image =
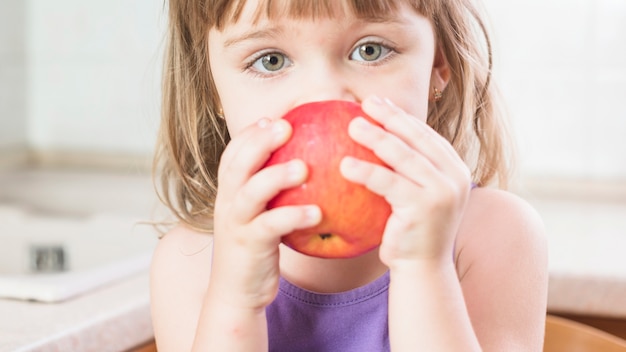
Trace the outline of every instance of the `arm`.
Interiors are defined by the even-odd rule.
[[[482,350],[475,335],[466,309],[462,291],[453,265],[439,265],[432,263],[412,264],[405,267],[399,266],[392,269],[389,296],[389,320],[390,338],[393,351],[415,351],[416,348],[435,351],[477,351]]]
[[[301,161],[293,161],[262,168],[269,155],[290,137],[290,126],[286,121],[278,120],[273,122],[265,119],[247,128],[231,140],[222,157],[218,174],[220,186],[215,204],[214,224],[210,251],[205,249],[198,259],[189,258],[178,249],[190,240],[194,231],[174,231],[165,235],[155,253],[152,272],[153,311],[156,339],[160,351],[266,351],[268,343],[265,309],[273,300],[278,289],[279,269],[278,247],[282,236],[297,229],[316,225],[322,219],[318,206],[287,206],[266,210],[266,203],[283,189],[300,185],[306,178],[306,165]]]
[[[387,199],[392,208],[380,249],[381,260],[390,268],[391,275],[389,313],[390,341],[394,351],[437,350],[453,351],[490,350],[510,350],[534,348],[540,339],[545,306],[545,247],[542,243],[542,229],[532,212],[520,202],[503,196],[489,198],[483,195],[496,191],[482,190],[470,191],[469,171],[450,144],[424,123],[388,103],[369,99],[363,102],[363,110],[381,124],[383,128],[354,121],[349,129],[352,138],[371,149],[389,165],[388,169],[357,160],[345,159],[341,170],[346,178],[364,185]],[[532,311],[515,317],[521,306]],[[533,284],[537,289],[530,294],[526,284]],[[456,267],[453,258],[454,248],[458,257]]]
[[[209,280],[211,268],[212,236],[198,233],[180,224],[167,233],[159,242],[153,255],[151,267],[150,291],[151,313],[155,338],[159,351],[191,351],[205,294]]]
[[[537,213],[527,203],[515,196],[506,192],[486,189],[477,189],[473,193],[462,232],[457,240],[458,250],[457,267],[468,311],[472,321],[474,330],[485,351],[541,351],[543,346],[547,301],[548,275],[548,248],[543,223]]]
[[[412,342],[422,345],[430,341],[433,350],[460,351],[480,350],[485,351],[542,351],[547,299],[547,251],[542,222],[529,206],[514,196],[504,192],[486,189],[473,190],[456,243],[457,262],[456,269],[452,265],[432,266],[423,265],[397,268],[391,272],[392,278],[390,290],[390,329],[398,338],[398,345]]]
[[[211,297],[207,290],[209,286],[212,268],[213,236],[196,232],[180,224],[161,239],[154,254],[151,269],[151,310],[156,341],[159,351],[190,351],[197,350],[218,351],[222,350],[237,351],[267,350],[265,320],[264,314],[258,314],[259,310],[241,308],[236,306],[222,304],[220,297]]]
[[[219,297],[215,297],[209,292],[204,302],[194,344],[194,351],[267,351],[268,345],[267,326],[264,307],[256,308],[242,307],[226,304]]]

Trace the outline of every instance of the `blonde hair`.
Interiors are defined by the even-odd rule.
[[[218,116],[219,100],[212,78],[208,57],[208,33],[211,28],[223,29],[227,25],[238,20],[246,0],[169,0],[169,25],[163,79],[162,121],[154,166],[160,180],[160,197],[179,219],[200,231],[210,231],[217,189],[217,171],[221,155],[230,138],[224,120]],[[485,24],[478,9],[471,0],[307,0],[291,1],[264,0],[258,8],[257,18],[287,15],[296,18],[314,18],[336,16],[337,4],[361,18],[381,18],[395,10],[399,1],[405,1],[417,11],[431,20],[439,44],[451,70],[451,78],[441,100],[429,104],[427,123],[449,141],[471,169],[474,182],[478,185],[496,184],[505,189],[509,179],[511,154],[506,142],[510,140],[504,119],[497,106],[497,92],[491,81],[492,61],[491,44]]]

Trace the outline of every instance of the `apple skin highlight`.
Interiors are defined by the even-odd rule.
[[[307,255],[324,258],[351,258],[368,252],[380,245],[385,226],[391,212],[390,206],[384,198],[372,192],[365,187],[347,180],[340,174],[340,162],[346,155],[387,167],[372,151],[354,142],[348,135],[348,125],[353,118],[359,116],[377,124],[362,111],[360,105],[354,102],[333,100],[309,103],[301,105],[288,112],[283,118],[293,126],[293,132],[289,141],[273,153],[267,162],[266,166],[289,161],[297,158],[302,160],[308,165],[309,175],[304,184],[282,191],[267,204],[268,209],[288,205],[316,204],[322,209],[322,222],[314,227],[295,231],[282,237],[282,242],[294,250]]]

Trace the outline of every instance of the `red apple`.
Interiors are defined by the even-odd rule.
[[[377,247],[381,242],[383,232],[391,210],[389,205],[384,198],[372,192],[363,186],[346,180],[340,173],[340,162],[346,155],[385,166],[383,162],[370,150],[354,142],[348,135],[348,125],[354,117],[360,116],[376,123],[363,112],[357,103],[345,101],[323,101],[301,105],[288,112],[284,117],[293,127],[293,133],[289,141],[273,153],[267,162],[266,166],[285,162],[296,158],[301,159],[308,165],[309,177],[304,184],[281,192],[268,203],[268,209],[286,205],[317,204],[322,210],[322,222],[314,227],[293,232],[283,237],[282,242],[295,250],[308,255],[326,258],[348,258],[363,254]]]

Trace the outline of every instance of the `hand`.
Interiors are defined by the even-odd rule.
[[[374,192],[385,197],[392,207],[392,212],[387,223],[380,250],[380,258],[390,268],[405,263],[427,262],[439,264],[452,262],[454,241],[469,195],[471,183],[469,170],[450,144],[434,130],[414,116],[409,115],[388,101],[374,97],[365,100],[362,105],[364,111],[383,126],[381,128],[359,118],[351,122],[349,134],[357,142],[373,150],[391,169],[348,157],[342,161],[341,169],[343,176],[354,182],[362,184]]]
[[[231,140],[222,157],[218,173],[218,193],[216,198],[214,224],[214,250],[209,291],[225,303],[244,308],[262,309],[273,301],[277,292],[279,275],[278,258],[278,246],[282,236],[296,229],[314,226],[321,220],[321,212],[317,206],[289,206],[266,210],[266,203],[283,189],[299,185],[306,179],[307,173],[306,165],[300,159],[263,168],[271,152],[286,142],[291,134],[291,127],[287,121],[262,119],[257,123],[247,128]]]

